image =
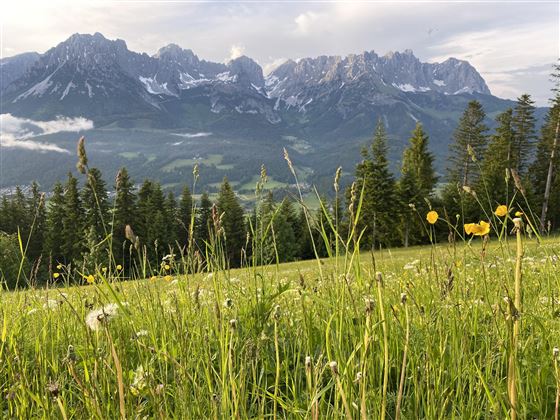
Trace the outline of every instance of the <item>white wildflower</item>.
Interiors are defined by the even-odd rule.
[[[30,315],[38,311],[38,309],[37,308],[34,308],[30,309],[27,313],[27,315]]]
[[[59,306],[59,302],[56,300],[52,299],[48,299],[43,305],[43,309],[49,309],[53,310],[58,308]]]
[[[137,338],[141,337],[146,336],[148,335],[148,331],[146,330],[140,330],[136,332],[136,336]]]
[[[91,311],[86,317],[85,321],[89,328],[94,331],[98,331],[101,325],[107,322],[112,318],[116,316],[118,311],[118,304],[112,303],[104,306],[104,307]]]

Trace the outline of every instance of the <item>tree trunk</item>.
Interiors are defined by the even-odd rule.
[[[540,224],[541,232],[544,233],[545,231],[546,219],[548,208],[548,203],[550,195],[550,191],[552,182],[552,177],[554,166],[554,162],[558,140],[560,125],[560,114],[556,117],[558,118],[551,152],[550,156],[549,165],[546,183],[543,203],[541,215]]]

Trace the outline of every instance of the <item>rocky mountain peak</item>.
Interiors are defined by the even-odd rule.
[[[230,61],[227,65],[230,70],[230,74],[237,76],[241,82],[245,81],[254,85],[260,88],[264,86],[264,79],[262,69],[259,64],[250,58],[244,55]]]

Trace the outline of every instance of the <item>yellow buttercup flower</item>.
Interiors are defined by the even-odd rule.
[[[506,205],[499,205],[494,212],[496,216],[501,217],[503,217],[507,215],[508,213],[508,209]]]
[[[59,264],[55,267],[59,270],[61,270],[63,266],[61,265],[63,264]]]
[[[106,273],[107,269],[106,267],[102,267],[102,272],[105,273]]]
[[[517,211],[515,214],[516,217],[521,217],[524,213],[520,211]]]
[[[171,267],[170,266],[169,264],[165,264],[164,267],[165,270],[168,271],[169,271]]]
[[[60,276],[60,273],[56,272],[53,274],[53,278],[56,279]]]
[[[166,275],[164,278],[164,280],[168,282],[172,281],[173,277],[170,275]]]
[[[432,210],[428,212],[426,216],[426,220],[432,225],[436,223],[439,217],[438,213],[436,211]]]
[[[120,271],[122,270],[122,265],[118,264],[116,267],[117,270]]]
[[[464,225],[464,229],[467,234],[471,234],[475,236],[482,236],[487,235],[490,231],[490,226],[489,222],[481,221],[477,224],[473,223],[466,224]]]
[[[157,280],[157,276],[152,276],[150,279],[150,280],[155,281]]]
[[[85,276],[85,281],[86,279],[87,283],[92,284],[95,282],[95,277],[91,274],[86,277]]]

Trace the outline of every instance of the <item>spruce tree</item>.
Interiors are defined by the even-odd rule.
[[[531,159],[535,138],[535,129],[534,102],[528,94],[523,94],[518,99],[514,111],[512,119],[512,127],[514,132],[511,157],[512,165],[511,167],[516,170],[520,175],[524,174]]]
[[[513,164],[512,147],[513,147],[514,135],[512,124],[513,110],[510,108],[497,116],[496,121],[498,125],[493,135],[491,136],[486,154],[482,164],[482,175],[478,183],[477,191],[485,191],[490,201],[487,211],[491,211],[498,204],[504,204],[509,202],[513,192],[512,185],[505,182],[509,177],[508,171],[516,166]]]
[[[87,173],[87,180],[83,188],[81,196],[85,219],[85,223],[87,227],[86,231],[89,235],[89,229],[93,227],[93,231],[98,241],[103,240],[109,232],[108,228],[109,216],[109,211],[108,194],[106,189],[105,182],[99,169],[95,168],[90,168]]]
[[[434,170],[433,165],[434,158],[428,149],[429,137],[424,131],[421,124],[417,123],[410,139],[408,148],[404,151],[403,155],[402,172],[411,172],[416,181],[421,198],[427,198],[431,195],[437,181],[437,177]]]
[[[223,179],[217,201],[217,208],[220,215],[224,214],[221,221],[226,241],[226,256],[231,266],[239,266],[241,259],[241,252],[245,245],[246,239],[245,217],[244,212],[227,179]]]
[[[297,219],[293,208],[292,201],[286,197],[281,203],[278,213],[278,217],[275,221],[275,233],[278,245],[277,246],[281,261],[284,262],[293,260],[297,257],[298,251],[296,236],[296,232],[293,227],[297,225]]]
[[[166,236],[164,239],[167,246],[173,248],[177,247],[178,236],[178,232],[180,228],[178,217],[177,202],[174,193],[171,191],[169,191],[165,199],[164,211],[164,215],[166,227]]]
[[[139,237],[142,245],[143,246],[153,247],[153,239],[150,235],[150,229],[153,219],[155,211],[153,207],[152,199],[154,188],[154,183],[146,178],[142,184],[138,192],[137,209],[137,226],[134,230]]]
[[[65,186],[64,199],[64,213],[62,237],[63,236],[62,249],[65,260],[77,264],[81,258],[82,253],[85,241],[84,222],[84,213],[78,189],[78,180],[69,172],[67,182]]]
[[[31,196],[29,202],[29,216],[32,224],[31,237],[29,242],[29,246],[27,251],[29,260],[36,261],[41,255],[43,250],[46,233],[46,211],[44,194],[41,193],[39,189],[39,185],[34,181],[31,186]]]
[[[356,166],[356,177],[357,191],[363,191],[362,209],[358,226],[360,232],[365,230],[362,240],[362,246],[368,248],[380,245],[388,245],[393,241],[395,226],[395,215],[398,210],[396,200],[395,180],[389,170],[387,156],[387,137],[383,124],[379,120],[370,150],[365,149],[362,151],[363,161]]]
[[[11,215],[11,225],[8,233],[19,233],[21,237],[22,242],[26,243],[29,237],[32,221],[31,211],[29,210],[28,201],[22,189],[17,185],[15,192],[15,194],[11,201],[10,211]]]
[[[11,204],[6,195],[3,195],[0,204],[0,232],[8,233],[11,232],[11,227],[12,223],[11,218],[12,218],[11,211]]]
[[[210,226],[212,214],[212,206],[213,204],[208,195],[205,191],[200,198],[200,207],[196,211],[195,241],[201,253],[204,255],[206,254],[206,245],[204,245],[210,241]]]
[[[478,101],[474,100],[469,102],[459,122],[458,126],[453,135],[453,141],[450,147],[450,153],[449,160],[451,164],[448,168],[448,181],[453,184],[459,184],[462,186],[474,184],[478,175],[478,170],[476,165],[473,161],[473,157],[478,161],[482,160],[487,144],[487,137],[486,133],[488,129],[484,122],[486,116],[482,106]]]
[[[64,188],[60,182],[57,182],[54,186],[52,196],[48,202],[46,226],[46,235],[43,253],[47,257],[49,258],[52,265],[55,266],[64,261],[64,231],[65,209],[65,205]]]
[[[193,205],[192,196],[189,188],[186,185],[183,189],[180,200],[179,205],[177,217],[178,219],[178,240],[181,246],[185,248],[188,244],[190,239],[192,219],[192,211]]]
[[[118,173],[116,178],[115,187],[116,194],[115,199],[112,230],[113,234],[113,250],[115,262],[129,269],[130,263],[130,242],[127,242],[125,234],[126,225],[130,225],[135,231],[137,228],[136,224],[137,220],[136,197],[134,190],[134,185],[128,174],[126,168],[121,168]]]
[[[548,112],[541,130],[541,134],[537,145],[536,156],[529,172],[531,183],[533,187],[535,207],[540,210],[540,228],[542,232],[547,232],[549,224],[552,229],[560,227],[560,137],[560,66],[555,66],[556,72],[552,75],[557,84],[553,90],[555,96],[551,101],[551,107]]]

